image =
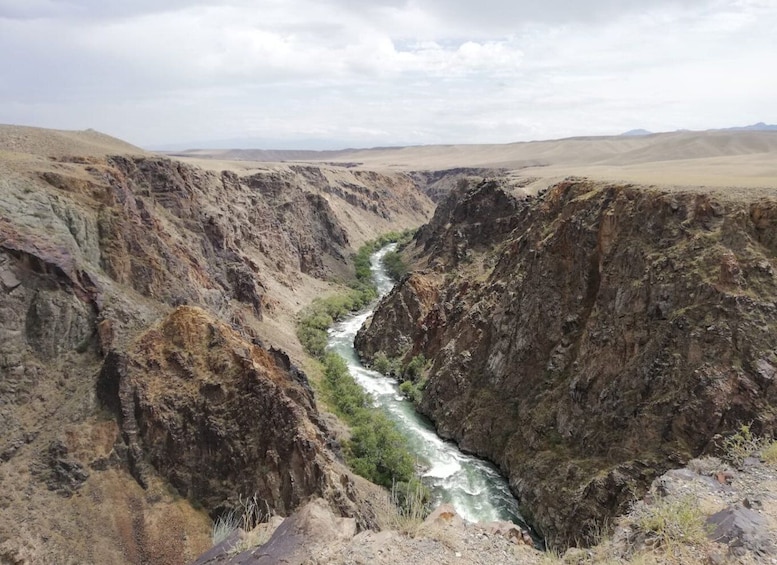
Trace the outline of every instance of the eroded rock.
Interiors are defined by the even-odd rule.
[[[88,478],[89,474],[80,462],[69,456],[68,449],[62,441],[53,441],[45,452],[41,454],[39,461],[32,466],[32,472],[43,480],[49,490],[55,491],[59,494],[66,497],[72,496],[85,482]]]
[[[14,547],[2,555],[31,555],[30,562],[181,563],[200,553],[207,534],[206,518],[166,483],[168,478],[188,497],[213,489],[214,497],[203,496],[213,514],[260,490],[277,512],[288,512],[314,492],[326,497],[337,513],[354,515],[362,528],[376,521],[360,496],[371,489],[349,474],[325,447],[329,439],[318,422],[311,391],[286,354],[263,345],[287,348],[296,359],[301,354],[288,323],[308,298],[306,284],[322,290],[326,283],[308,277],[344,280],[351,276],[350,247],[391,228],[415,226],[424,220],[432,205],[405,176],[349,172],[337,166],[303,176],[286,165],[261,169],[247,176],[206,170],[136,149],[92,132],[48,132],[31,128],[15,128],[25,141],[0,156],[0,387],[1,537]],[[213,338],[228,345],[204,343],[144,345],[160,355],[160,368],[146,368],[144,359],[133,354],[136,341],[179,305],[198,306],[218,329]],[[100,388],[103,401],[121,421],[121,432],[93,398],[97,374],[114,384]],[[186,454],[190,442],[200,442],[206,474],[200,478],[197,459]],[[52,457],[48,446],[62,436],[69,452]],[[218,381],[224,360],[230,378]],[[61,489],[78,494],[65,499],[55,493]],[[1,146],[9,128],[1,127]],[[248,464],[257,465],[238,479]],[[41,471],[30,482],[29,470]],[[254,429],[263,420],[269,429]]]
[[[324,495],[332,486],[328,473],[329,462],[324,453],[325,431],[321,426],[310,389],[299,370],[292,371],[288,359],[244,341],[228,327],[208,317],[204,311],[191,307],[179,307],[159,324],[141,336],[129,351],[109,356],[99,379],[98,392],[102,402],[120,414],[122,431],[136,477],[143,484],[148,461],[183,494],[212,510],[224,507],[235,495],[257,496],[271,511],[286,515],[311,495]]]
[[[419,409],[434,421],[439,433],[499,465],[533,521],[553,546],[586,542],[609,517],[624,512],[631,500],[642,495],[655,477],[714,446],[714,437],[752,421],[754,433],[772,433],[777,426],[777,391],[770,378],[777,324],[775,258],[767,226],[774,227],[773,202],[746,203],[695,192],[666,191],[569,179],[538,198],[519,200],[485,183],[440,205],[433,221],[418,234],[415,247],[409,251],[426,270],[406,278],[376,310],[373,323],[357,344],[366,355],[399,343],[432,361]],[[430,281],[434,287],[418,293],[412,280]]]
[[[714,541],[727,545],[730,551],[735,555],[741,555],[749,551],[760,557],[774,556],[776,549],[772,541],[773,533],[767,521],[762,515],[740,503],[729,507],[714,514],[707,519],[707,523],[712,527],[709,537]]]

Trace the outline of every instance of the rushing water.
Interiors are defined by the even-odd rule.
[[[431,425],[416,413],[411,403],[403,398],[399,392],[396,380],[366,368],[361,364],[353,346],[355,334],[374,309],[374,305],[367,310],[351,316],[335,325],[329,332],[329,347],[345,359],[351,373],[358,383],[373,396],[376,405],[385,411],[398,425],[400,430],[408,440],[412,452],[424,469],[423,480],[436,502],[450,502],[463,518],[471,522],[505,520],[524,525],[518,510],[518,503],[512,495],[506,482],[490,464],[474,457],[462,453],[455,444],[442,440],[435,432]],[[392,289],[393,282],[382,267],[381,258],[394,246],[387,246],[371,257],[373,276],[382,297]]]

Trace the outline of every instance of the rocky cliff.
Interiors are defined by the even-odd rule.
[[[327,499],[333,510],[367,524],[373,519],[364,500],[372,491],[337,463],[337,448],[320,415],[305,375],[294,366],[300,358],[292,321],[295,312],[319,293],[337,290],[333,282],[351,277],[350,255],[361,241],[393,228],[416,226],[426,218],[432,204],[407,178],[360,172],[358,177],[338,168],[298,170],[282,165],[244,173],[215,172],[141,152],[93,133],[54,132],[0,127],[0,509],[0,559],[16,563],[183,563],[201,553],[209,543],[209,518],[234,505],[236,497],[257,495],[267,511],[286,514],[313,495]]]
[[[181,494],[211,510],[235,506],[239,495],[252,497],[266,514],[286,515],[312,495],[331,496],[333,503],[350,515],[359,512],[346,496],[347,472],[336,463],[328,448],[329,433],[318,412],[313,394],[305,375],[295,368],[284,353],[246,342],[235,331],[196,308],[183,305],[138,337],[129,349],[108,354],[97,381],[98,400],[116,414],[126,450],[121,450],[133,475],[142,486],[147,486],[149,473],[158,472]]]
[[[570,178],[537,197],[516,198],[490,182],[460,193],[439,207],[432,222],[418,233],[414,248],[407,252],[419,268],[386,297],[356,343],[366,358],[379,351],[408,359],[422,352],[430,360],[419,410],[433,420],[439,432],[465,449],[493,460],[507,475],[528,516],[555,547],[588,542],[607,520],[623,511],[661,473],[715,447],[717,437],[750,422],[755,433],[771,434],[777,425],[776,367],[777,311],[776,243],[777,199],[752,200],[740,192],[686,191],[594,183]]]

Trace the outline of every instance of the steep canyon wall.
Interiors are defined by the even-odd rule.
[[[418,410],[430,417],[442,435],[456,440],[462,448],[491,459],[506,473],[527,514],[555,547],[587,542],[611,518],[643,494],[653,477],[703,452],[715,451],[717,437],[750,422],[755,433],[773,433],[777,424],[777,359],[773,346],[777,338],[777,238],[777,200],[752,200],[741,194],[670,190],[568,179],[536,197],[515,197],[491,181],[458,192],[439,206],[431,223],[420,230],[406,256],[418,267],[383,302],[356,340],[362,355],[369,359],[379,351],[408,360],[421,353],[430,361]]]

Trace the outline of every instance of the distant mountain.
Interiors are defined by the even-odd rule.
[[[166,152],[176,152],[197,149],[216,149],[227,150],[231,149],[288,150],[307,150],[316,151],[339,150],[354,145],[344,140],[292,139],[259,138],[247,137],[241,138],[185,141],[176,143],[156,144],[150,150]]]
[[[777,131],[777,125],[773,124],[767,124],[763,122],[759,122],[751,125],[739,127],[733,127],[724,129],[723,131]]]
[[[620,134],[622,136],[641,136],[650,135],[654,133],[644,129],[633,129]]]
[[[236,149],[278,151],[341,151],[347,148],[352,149],[375,148],[375,143],[354,140],[340,139],[313,139],[296,138],[290,139],[247,137],[241,138],[183,141],[181,142],[156,144],[145,148],[152,151],[167,152],[179,152],[189,150],[205,149],[210,150],[232,150]],[[392,147],[402,147],[414,144],[409,142],[402,143],[397,142],[387,146]]]
[[[763,122],[750,125],[725,128],[717,128],[706,131],[722,131],[733,132],[756,131],[777,131],[777,124],[767,124]],[[644,136],[653,134],[654,132],[639,128],[641,129],[633,129],[625,132],[619,135],[626,137]],[[673,133],[685,132],[692,131],[687,129],[677,129]]]

